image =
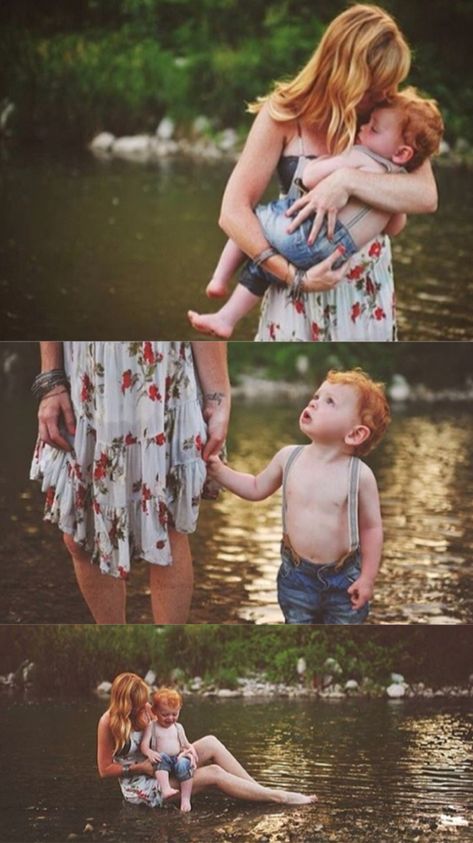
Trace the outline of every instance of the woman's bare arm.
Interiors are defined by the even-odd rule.
[[[124,771],[122,765],[114,760],[114,746],[113,737],[110,729],[108,711],[101,718],[98,725],[97,746],[97,761],[98,771],[101,778],[116,777],[122,776]],[[154,771],[152,766],[149,761],[133,763],[128,767],[128,774],[143,774],[152,776]]]
[[[219,453],[226,438],[231,408],[231,394],[227,362],[227,342],[194,341],[192,347],[197,371],[203,394],[204,402],[203,414],[207,423],[208,433],[208,438],[203,451],[203,457],[207,460],[210,455]]]
[[[269,109],[266,104],[256,117],[241,156],[231,175],[224,194],[219,224],[225,232],[239,247],[244,253],[253,258],[269,246],[258,220],[253,210],[265,191],[287,142],[287,133],[293,129],[293,124],[276,122],[269,114]],[[309,291],[321,291],[333,288],[343,277],[344,269],[332,270],[332,265],[340,255],[335,249],[334,254],[312,269],[305,284],[305,289]],[[290,264],[280,255],[274,255],[264,262],[264,268],[289,286],[295,279],[295,267]]]
[[[356,197],[367,205],[392,214],[402,213],[413,214],[434,212],[437,207],[437,189],[430,161],[425,161],[418,169],[406,174],[374,174],[351,168],[343,168],[335,171],[294,203],[287,213],[293,217],[289,230],[293,232],[308,216],[315,215],[314,224],[310,236],[315,239],[326,216],[329,236],[333,236],[334,227],[338,211],[345,206],[351,196]]]
[[[40,439],[53,447],[70,452],[71,446],[69,441],[61,434],[60,426],[63,421],[67,431],[72,437],[75,432],[75,418],[69,394],[65,387],[56,386],[40,401],[38,412],[38,431]],[[63,350],[61,342],[51,341],[40,341],[41,371],[46,372],[63,367]]]

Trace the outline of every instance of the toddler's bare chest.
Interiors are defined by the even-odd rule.
[[[324,472],[320,471],[315,475],[309,472],[302,471],[295,473],[289,477],[286,486],[286,503],[288,511],[291,515],[306,511],[314,514],[321,513],[337,513],[341,514],[346,510],[348,497],[347,475],[345,471]]]

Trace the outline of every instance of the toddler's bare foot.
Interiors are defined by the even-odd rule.
[[[161,790],[162,795],[163,799],[168,799],[174,796],[179,793],[179,790],[170,787],[168,788],[162,787]]]
[[[200,332],[217,336],[227,340],[232,335],[234,326],[221,317],[218,312],[214,314],[200,314],[190,310],[187,314],[190,322],[194,329]]]
[[[219,279],[215,277],[212,277],[206,288],[206,293],[207,297],[212,298],[219,298],[226,297],[228,293],[228,285],[226,281]]]
[[[180,810],[183,812],[190,812],[191,810],[191,804],[190,800],[186,799],[182,798],[184,799],[181,799]]]
[[[294,805],[298,805],[311,804],[319,800],[315,794],[310,795],[306,795],[296,792],[285,791],[281,793],[282,799],[281,801],[286,804]]]

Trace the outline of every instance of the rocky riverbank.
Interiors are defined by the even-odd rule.
[[[255,674],[245,677],[240,677],[229,683],[229,688],[224,683],[196,676],[187,679],[180,669],[173,670],[171,684],[177,686],[185,696],[197,696],[205,698],[230,699],[235,698],[253,699],[260,698],[306,698],[326,700],[343,700],[349,698],[385,698],[390,700],[448,698],[473,698],[473,673],[465,685],[446,685],[435,688],[422,681],[407,681],[402,674],[392,672],[384,682],[375,681],[368,676],[355,678],[347,676],[336,659],[330,658],[326,660],[320,673],[312,674],[307,668],[305,660],[302,655],[297,662],[297,672],[299,679],[297,684],[270,682],[264,673]],[[13,693],[34,692],[35,666],[32,661],[23,661],[16,671],[0,677],[0,691]],[[109,699],[112,683],[107,679],[100,682],[92,691],[100,698]],[[156,672],[151,667],[143,678],[152,692],[160,684]]]
[[[225,159],[236,161],[241,151],[245,138],[245,132],[231,127],[218,131],[214,130],[211,120],[202,115],[195,118],[189,129],[184,133],[171,117],[164,117],[157,126],[155,134],[140,134],[118,137],[108,132],[101,132],[92,139],[89,146],[90,151],[99,158],[116,158],[141,163],[157,162],[178,156],[183,156],[199,160],[216,161]],[[473,169],[473,146],[463,138],[458,138],[452,147],[447,141],[442,141],[440,153],[435,159],[436,165],[449,167],[462,166]]]

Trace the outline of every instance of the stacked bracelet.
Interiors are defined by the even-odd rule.
[[[292,284],[290,286],[290,293],[294,299],[299,299],[304,291],[303,286],[307,279],[307,276],[305,271],[297,267]]]
[[[69,383],[66,375],[63,369],[53,369],[49,371],[41,373],[36,376],[31,387],[31,391],[34,397],[40,402],[54,387],[63,386],[68,387]]]
[[[268,247],[262,251],[257,255],[253,259],[253,264],[258,267],[271,257],[276,256],[274,255],[280,254],[274,248]]]

